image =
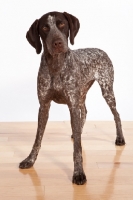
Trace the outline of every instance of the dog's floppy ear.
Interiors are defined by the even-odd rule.
[[[38,24],[39,20],[35,20],[34,22],[29,29],[29,30],[26,35],[26,37],[29,43],[36,49],[36,53],[39,54],[41,52],[42,46],[40,39],[38,28]]]
[[[74,39],[80,27],[80,24],[78,19],[74,16],[66,12],[62,13],[64,14],[69,24],[70,32],[70,41],[73,46],[74,43]]]

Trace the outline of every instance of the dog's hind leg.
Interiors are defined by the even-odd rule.
[[[81,121],[81,133],[82,135],[84,125],[86,120],[87,110],[85,104],[85,103],[81,106],[80,111],[81,115],[80,113]],[[72,133],[71,138],[73,138],[73,134]]]
[[[102,91],[102,94],[104,98],[109,106],[111,110],[113,115],[114,115],[114,119],[116,126],[116,131],[117,135],[116,139],[115,144],[119,146],[125,145],[125,142],[124,137],[122,131],[121,120],[118,112],[117,111],[116,106],[116,102],[113,90],[113,82],[109,83],[104,82],[104,84],[102,81],[98,81]]]
[[[41,143],[45,128],[48,118],[49,109],[50,107],[50,103],[45,104],[44,106],[44,104],[40,106],[39,110],[38,119],[38,127],[35,141],[31,152],[27,158],[20,163],[19,168],[23,169],[32,167],[34,163],[37,158],[37,156],[39,152],[40,146],[41,148]]]
[[[83,104],[81,108],[81,134],[83,132],[83,128],[85,123],[87,114],[87,110],[85,104]]]

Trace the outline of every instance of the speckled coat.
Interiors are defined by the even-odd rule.
[[[95,81],[97,81],[101,88],[102,94],[110,108],[113,114],[116,125],[116,130],[117,136],[116,141],[116,145],[124,145],[125,141],[123,136],[120,117],[116,109],[116,104],[113,89],[113,84],[114,74],[112,62],[104,51],[94,48],[71,50],[68,47],[68,37],[69,35],[71,44],[74,44],[74,39],[79,29],[79,20],[74,16],[67,13],[52,12],[44,15],[38,20],[34,22],[27,33],[27,38],[30,44],[35,48],[37,53],[40,53],[42,48],[40,36],[42,40],[44,51],[42,55],[38,76],[38,97],[40,105],[38,119],[38,126],[36,139],[30,154],[25,160],[20,163],[20,168],[28,168],[33,166],[38,154],[41,144],[41,142],[46,124],[47,123],[50,104],[52,100],[60,104],[67,104],[70,111],[72,132],[72,137],[74,140],[74,172],[72,181],[78,185],[86,183],[86,177],[84,172],[82,163],[83,161],[82,157],[81,136],[83,126],[85,122],[87,111],[85,105],[86,94]]]

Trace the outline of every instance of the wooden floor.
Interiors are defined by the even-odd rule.
[[[18,166],[19,162],[26,158],[30,152],[34,141],[37,125],[37,123],[33,123],[0,123],[0,200],[80,200],[133,200],[133,122],[123,122],[123,129],[127,145],[123,146],[124,147],[115,146],[114,142],[115,140],[115,126],[114,122],[86,122],[82,136],[82,146],[83,152],[84,168],[87,178],[87,183],[82,186],[73,185],[71,181],[73,173],[73,142],[70,137],[71,133],[71,130],[69,122],[48,122],[48,124],[44,136],[41,149],[37,160],[33,168],[26,170],[19,169]]]

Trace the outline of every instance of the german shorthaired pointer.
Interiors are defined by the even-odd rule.
[[[26,36],[29,42],[36,50],[37,54],[40,54],[43,45],[44,50],[42,55],[40,67],[38,75],[38,97],[40,105],[38,117],[38,126],[36,138],[31,152],[27,158],[20,163],[19,167],[23,169],[32,167],[35,162],[41,146],[41,142],[45,128],[48,119],[50,104],[52,100],[60,104],[67,104],[70,111],[72,132],[72,137],[74,141],[74,172],[72,182],[76,184],[81,185],[86,182],[86,177],[83,169],[83,165],[81,141],[81,134],[85,122],[87,111],[85,105],[86,94],[96,79],[101,88],[102,94],[110,108],[114,116],[117,137],[116,138],[115,144],[120,146],[126,144],[123,136],[120,117],[116,109],[116,104],[113,89],[113,85],[114,73],[112,63],[106,53],[100,49],[92,48],[74,50],[70,50],[68,46],[68,37],[69,35],[71,44],[74,44],[74,39],[80,27],[79,20],[72,15],[65,12],[63,13],[55,12],[51,12],[42,16],[39,20],[37,19],[31,26]],[[40,37],[42,41],[41,45]]]

